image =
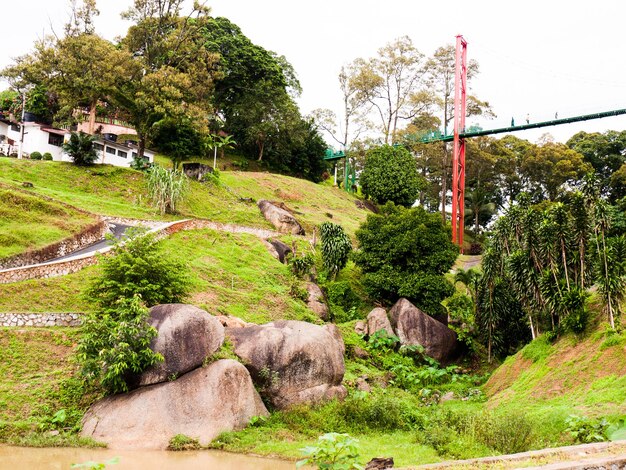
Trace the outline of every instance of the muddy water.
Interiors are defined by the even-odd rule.
[[[119,462],[114,465],[107,465],[106,470],[249,470],[292,470],[296,467],[293,462],[247,456],[216,451],[199,451],[177,452],[153,451],[121,451],[101,449],[45,448],[41,449],[4,446],[0,446],[0,470],[69,470],[74,463],[83,463],[88,461],[105,462],[114,457],[119,457]]]

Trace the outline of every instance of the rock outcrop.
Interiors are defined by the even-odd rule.
[[[390,322],[385,309],[378,307],[372,310],[367,316],[366,334],[370,336],[374,335],[377,331],[384,330],[390,336],[396,335]]]
[[[257,204],[262,213],[267,220],[272,223],[279,232],[295,235],[304,235],[305,231],[300,224],[292,214],[267,200],[259,200]]]
[[[286,264],[287,262],[287,256],[292,253],[292,248],[288,245],[280,240],[274,239],[268,239],[267,241],[272,248],[272,252],[281,263]]]
[[[152,341],[150,345],[152,350],[163,355],[164,361],[156,364],[142,373],[133,386],[143,386],[165,382],[201,366],[205,360],[220,348],[224,340],[224,328],[218,319],[201,309],[190,305],[180,304],[163,304],[151,308],[149,324],[157,329],[158,334]]]
[[[325,302],[324,294],[320,287],[316,284],[312,282],[306,282],[305,286],[308,293],[307,303],[307,307],[311,309],[319,318],[325,321],[329,320],[329,310],[328,306]]]
[[[306,322],[281,320],[263,325],[258,325],[235,329],[227,328],[226,333],[232,342],[235,354],[245,363],[254,381],[260,389],[260,393],[276,408],[283,409],[295,404],[318,402],[336,397],[345,398],[346,390],[341,384],[345,370],[343,354],[344,348],[342,337],[335,325],[318,326]]]
[[[425,354],[441,362],[446,362],[454,354],[457,344],[456,333],[440,322],[431,317],[413,305],[407,299],[403,298],[396,302],[389,313],[391,325],[402,344],[409,345],[421,345],[425,350]]]
[[[267,411],[254,387],[249,374],[245,367],[236,361],[224,359],[188,373],[174,381],[141,388],[132,392],[108,397],[98,402],[88,410],[84,417],[81,435],[105,443],[111,448],[142,449],[165,449],[170,439],[177,434],[183,434],[197,439],[204,446],[222,432],[244,428],[253,416],[267,416]]]

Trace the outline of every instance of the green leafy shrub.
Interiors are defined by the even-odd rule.
[[[45,152],[42,157],[43,160],[46,161],[52,161],[53,159],[51,153],[47,152]]]
[[[412,206],[417,199],[421,189],[425,187],[425,181],[419,176],[414,158],[406,148],[385,145],[369,150],[366,155],[365,166],[359,178],[364,195],[380,205],[390,201],[406,207]]]
[[[327,433],[318,438],[317,445],[313,446],[309,446],[301,449],[306,458],[296,463],[296,469],[308,464],[317,465],[318,469],[325,470],[361,470],[364,468],[356,462],[359,456],[357,448],[358,440],[351,438],[348,434],[332,433]]]
[[[196,450],[202,448],[198,440],[187,436],[183,434],[177,434],[170,439],[167,449],[173,451],[177,451]]]
[[[314,264],[314,258],[310,253],[306,253],[306,254],[299,256],[288,257],[288,265],[291,267],[293,274],[300,278],[303,278],[309,274],[311,269]]]
[[[334,279],[339,271],[344,268],[348,260],[349,255],[352,250],[352,245],[348,236],[340,225],[329,222],[325,222],[320,225],[320,233],[322,260],[325,268],[329,273],[331,278]]]
[[[82,372],[88,380],[98,382],[110,393],[116,393],[128,391],[128,381],[133,374],[138,374],[150,366],[163,359],[161,355],[152,351],[149,346],[151,341],[157,334],[156,329],[148,324],[149,310],[142,306],[139,295],[135,295],[130,299],[122,298],[115,303],[113,308],[108,308],[103,312],[88,313],[83,323],[83,336],[79,342],[77,356],[82,367]]]
[[[32,160],[42,160],[42,158],[43,158],[41,153],[37,151],[33,152],[32,152],[29,157]]]
[[[602,442],[608,440],[608,436],[609,424],[606,419],[597,420],[592,420],[583,416],[570,415],[565,421],[566,429],[574,439],[576,442],[585,443]]]
[[[91,301],[95,302],[101,310],[105,311],[122,299],[129,300],[138,295],[146,306],[150,307],[159,304],[181,302],[189,292],[190,286],[186,268],[183,264],[173,260],[163,252],[154,235],[130,229],[122,241],[117,241],[112,250],[112,256],[103,256],[100,261],[102,275],[94,279],[86,291],[85,296]]]
[[[440,216],[436,214],[430,214],[420,207],[408,209],[389,203],[382,207],[380,214],[370,214],[356,233],[360,248],[354,255],[355,262],[362,270],[364,288],[372,298],[392,303],[401,297],[405,297],[428,314],[435,316],[445,313],[441,302],[455,291],[444,276],[451,268],[458,255],[458,247],[452,243],[449,229],[442,226]]]

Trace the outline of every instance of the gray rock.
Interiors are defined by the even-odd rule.
[[[395,332],[403,345],[421,345],[425,350],[425,354],[439,361],[444,363],[450,359],[454,352],[457,344],[456,333],[438,321],[434,319],[413,305],[406,298],[400,298],[392,308],[389,313],[391,324]]]
[[[267,220],[272,223],[279,232],[296,235],[304,235],[305,231],[295,217],[287,211],[266,200],[259,200],[257,204],[262,213]]]
[[[237,317],[228,315],[216,315],[215,318],[221,323],[224,328],[242,328],[249,325],[248,323],[241,319]]]
[[[357,334],[364,335],[367,333],[367,324],[364,320],[359,320],[355,322],[354,330]]]
[[[391,336],[395,335],[394,331],[387,315],[387,313],[384,308],[377,307],[372,310],[368,315],[366,320],[367,322],[366,333],[370,336],[374,335],[377,331],[384,330]]]
[[[260,393],[275,407],[281,409],[300,403],[313,403],[335,398],[345,398],[346,390],[341,384],[345,370],[343,354],[345,345],[336,326],[331,324],[320,326],[300,321],[288,321],[282,320],[262,325],[249,326],[245,328],[227,329],[226,333],[232,341],[235,354],[239,357],[249,370],[254,381],[260,389]]]
[[[290,246],[277,239],[269,239],[267,240],[272,247],[275,252],[278,259],[281,263],[286,264],[287,260],[286,259],[287,255],[291,254],[292,250]]]
[[[249,374],[245,367],[236,361],[225,359],[195,370],[171,382],[144,387],[125,394],[115,395],[102,399],[92,406],[84,416],[81,435],[107,444],[110,449],[165,449],[170,439],[178,433],[198,439],[201,445],[206,445],[222,432],[243,429],[253,416],[268,416],[267,411],[254,387]]]
[[[206,359],[220,348],[224,340],[224,328],[218,320],[203,310],[190,305],[180,304],[163,304],[151,308],[149,323],[157,329],[158,333],[157,337],[152,340],[150,348],[163,355],[164,361],[156,364],[142,373],[136,382],[130,379],[132,386],[142,386],[165,382],[201,366]]]
[[[307,306],[321,319],[325,321],[329,320],[329,310],[327,305],[325,302],[325,298],[323,292],[320,287],[316,284],[312,282],[306,282],[305,286],[308,293]]]

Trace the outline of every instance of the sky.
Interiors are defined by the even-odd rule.
[[[314,1],[280,0],[209,0],[213,16],[225,16],[238,26],[254,43],[285,56],[294,65],[304,91],[298,101],[302,113],[306,114],[316,108],[330,108],[340,113],[341,97],[337,76],[341,67],[359,57],[373,57],[379,48],[399,37],[408,35],[420,52],[430,57],[438,47],[454,43],[456,35],[462,34],[468,43],[467,56],[480,64],[480,74],[470,83],[471,93],[490,103],[497,118],[489,121],[468,118],[466,125],[479,125],[485,129],[509,126],[512,117],[520,124],[528,117],[532,123],[552,119],[557,111],[559,118],[626,108],[626,55],[623,47],[626,4],[623,0],[540,0],[513,2],[490,0],[427,2],[416,0],[318,0]],[[60,33],[69,13],[68,0],[0,0],[3,5],[3,40],[0,44],[0,68],[10,64],[13,58],[30,51],[35,40],[53,29]],[[595,132],[626,129],[626,115],[515,133],[517,137],[536,142],[547,131],[557,141],[564,142],[578,131]],[[97,32],[108,40],[123,35],[130,24],[120,19],[120,13],[130,6],[132,0],[98,0],[101,13],[96,22]]]

